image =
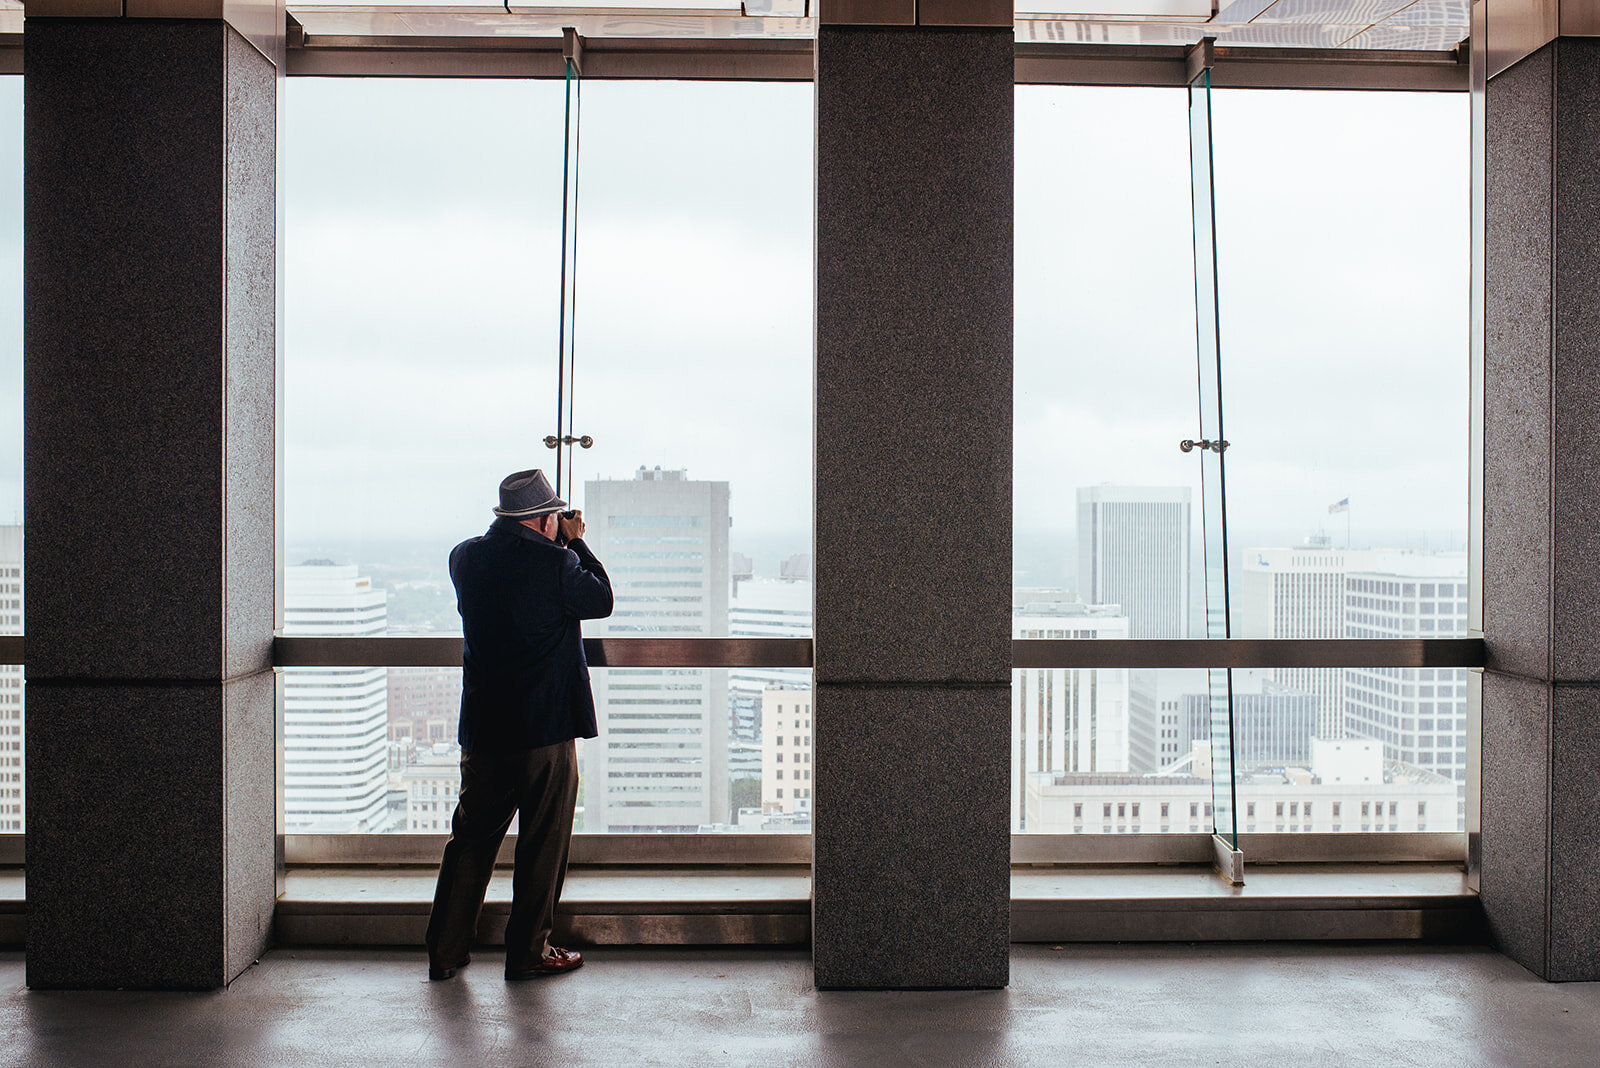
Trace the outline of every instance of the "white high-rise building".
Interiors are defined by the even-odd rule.
[[[1344,720],[1349,733],[1381,741],[1386,758],[1429,770],[1458,784],[1458,822],[1465,827],[1467,699],[1467,673],[1464,669],[1360,668],[1344,670]],[[1356,638],[1424,638],[1465,636],[1467,628],[1467,562],[1464,554],[1384,553],[1372,569],[1346,575],[1346,636]]]
[[[764,815],[781,814],[810,816],[812,804],[812,692],[809,685],[791,688],[775,686],[764,691],[762,698],[761,752],[762,756],[762,811]]]
[[[24,668],[20,665],[0,665],[0,833],[21,833],[25,831],[25,755]],[[23,527],[19,525],[0,526],[0,635],[23,635]]]
[[[708,669],[659,668],[596,670],[591,676],[598,714],[598,736],[583,747],[585,831],[686,832],[730,822],[728,773],[729,709],[727,672]],[[726,636],[729,623],[729,488],[726,482],[689,480],[686,471],[640,468],[631,479],[586,481],[583,505],[588,532],[585,538],[612,578],[615,606],[612,617],[586,624],[586,635],[619,637]]]
[[[1129,621],[1130,638],[1188,638],[1191,606],[1191,493],[1187,487],[1144,487],[1104,485],[1077,489],[1078,596],[1086,604],[1118,604]]]
[[[1028,784],[1040,776],[1049,777],[1064,772],[1125,772],[1129,770],[1129,673],[1127,669],[1021,669],[1014,671],[1012,692],[1011,813],[1013,830],[1030,830],[1025,825]],[[1086,605],[1077,602],[1045,601],[1021,604],[1014,610],[1014,638],[1049,639],[1128,638],[1129,620],[1113,605]]]
[[[1328,639],[1345,637],[1345,575],[1371,567],[1381,554],[1375,550],[1333,549],[1325,538],[1317,538],[1300,547],[1254,548],[1247,550],[1233,596],[1233,634],[1239,638]],[[1343,672],[1339,669],[1276,669],[1273,678],[1282,688],[1315,695],[1318,705],[1317,737],[1332,739],[1343,737]]]
[[[811,638],[813,631],[813,583],[809,580],[752,578],[739,582],[729,607],[729,636],[736,637],[779,638]],[[762,694],[770,687],[810,687],[810,672],[802,668],[736,668],[729,672],[730,714],[732,718],[732,738],[753,743],[761,738]]]
[[[284,719],[284,813],[286,830],[292,833],[349,833],[387,830],[387,671],[383,668],[318,668],[285,669],[283,679]],[[386,595],[354,566],[315,563],[284,568],[285,632],[310,636],[370,636],[384,633],[386,626]]]

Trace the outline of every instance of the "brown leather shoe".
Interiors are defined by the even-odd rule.
[[[583,962],[582,954],[578,951],[555,947],[550,947],[549,954],[538,963],[530,967],[516,970],[508,969],[505,975],[506,980],[512,981],[536,978],[569,972],[581,966]]]
[[[470,955],[455,966],[444,967],[433,965],[430,961],[429,972],[429,981],[447,980],[453,978],[459,969],[463,968],[471,963]]]

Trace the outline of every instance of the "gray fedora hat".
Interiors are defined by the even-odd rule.
[[[520,519],[537,517],[561,511],[567,507],[567,502],[557,497],[542,470],[533,469],[514,473],[506,477],[499,486],[499,506],[493,509],[495,515]]]

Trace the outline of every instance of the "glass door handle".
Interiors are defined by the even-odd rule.
[[[1196,440],[1185,439],[1179,443],[1179,447],[1182,452],[1189,453],[1197,447],[1203,451],[1208,450],[1221,454],[1231,444],[1225,440],[1219,440],[1214,442],[1207,440]]]
[[[595,440],[590,436],[586,435],[578,437],[568,434],[558,438],[554,435],[548,435],[543,440],[548,449],[556,449],[559,444],[577,444],[586,449],[592,448]]]

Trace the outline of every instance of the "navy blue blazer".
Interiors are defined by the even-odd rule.
[[[498,517],[484,535],[464,541],[453,549],[448,560],[464,631],[464,678],[458,737],[462,750],[534,748],[597,735],[595,710],[582,643],[580,620],[608,617],[614,608],[609,576],[581,539],[573,539],[564,549],[512,519]]]

